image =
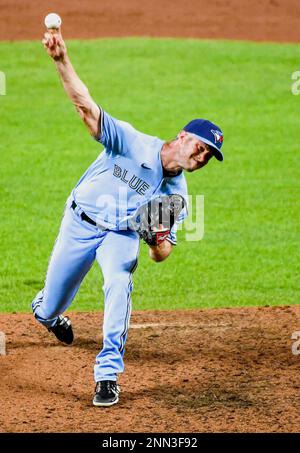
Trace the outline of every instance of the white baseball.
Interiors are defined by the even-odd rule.
[[[62,22],[62,21],[59,15],[54,13],[51,13],[46,16],[44,21],[45,25],[48,29],[57,29],[61,26]]]

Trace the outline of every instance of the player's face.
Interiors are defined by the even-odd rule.
[[[213,154],[207,145],[199,139],[192,134],[181,131],[178,137],[180,141],[180,154],[182,166],[187,172],[192,172],[201,168],[205,166],[213,156]]]

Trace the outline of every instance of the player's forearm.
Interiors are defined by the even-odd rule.
[[[97,104],[92,99],[86,86],[80,79],[74,69],[66,52],[62,57],[54,60],[65,90],[71,101],[74,105],[88,129],[91,135],[95,137],[98,137],[100,133],[100,124],[99,120],[100,116],[100,110]]]
[[[92,100],[87,87],[80,79],[76,73],[68,56],[66,55],[63,60],[59,60],[55,61],[56,66],[61,79],[65,90],[70,99],[77,109],[84,110],[91,108]]]
[[[151,259],[157,262],[159,262],[165,260],[170,254],[172,250],[172,245],[168,240],[164,240],[161,244],[154,246],[149,246],[149,255]]]

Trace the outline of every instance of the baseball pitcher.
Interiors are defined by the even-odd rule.
[[[54,62],[66,92],[92,137],[105,148],[78,181],[67,200],[61,226],[51,255],[44,287],[36,296],[32,303],[34,317],[61,341],[70,345],[74,339],[70,319],[63,314],[74,298],[82,281],[96,259],[99,264],[104,278],[104,297],[103,348],[96,358],[94,369],[96,386],[93,401],[94,406],[110,406],[118,403],[120,390],[117,384],[118,375],[124,371],[124,351],[129,325],[131,310],[132,276],[137,264],[141,237],[149,246],[149,257],[157,262],[165,260],[170,254],[176,242],[176,232],[178,225],[187,215],[187,187],[183,170],[192,172],[205,166],[213,156],[220,161],[224,159],[221,150],[223,135],[219,127],[207,120],[195,119],[188,123],[178,134],[175,140],[169,142],[141,133],[129,124],[114,118],[92,99],[87,88],[79,78],[72,65],[60,29],[55,33],[46,33],[42,42],[47,52]]]

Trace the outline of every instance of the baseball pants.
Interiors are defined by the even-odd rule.
[[[131,293],[133,288],[132,275],[137,265],[139,249],[139,238],[136,232],[130,230],[114,231],[101,229],[88,223],[80,218],[80,208],[72,210],[70,198],[66,206],[59,233],[52,252],[47,272],[44,288],[37,295],[32,303],[32,309],[37,320],[46,327],[51,327],[56,323],[57,317],[69,307],[77,292],[82,281],[96,259],[100,266],[104,280],[103,290],[104,294],[103,348],[96,358],[94,369],[95,382],[106,380],[117,381],[117,374],[124,372],[124,364],[123,360],[131,312]]]

